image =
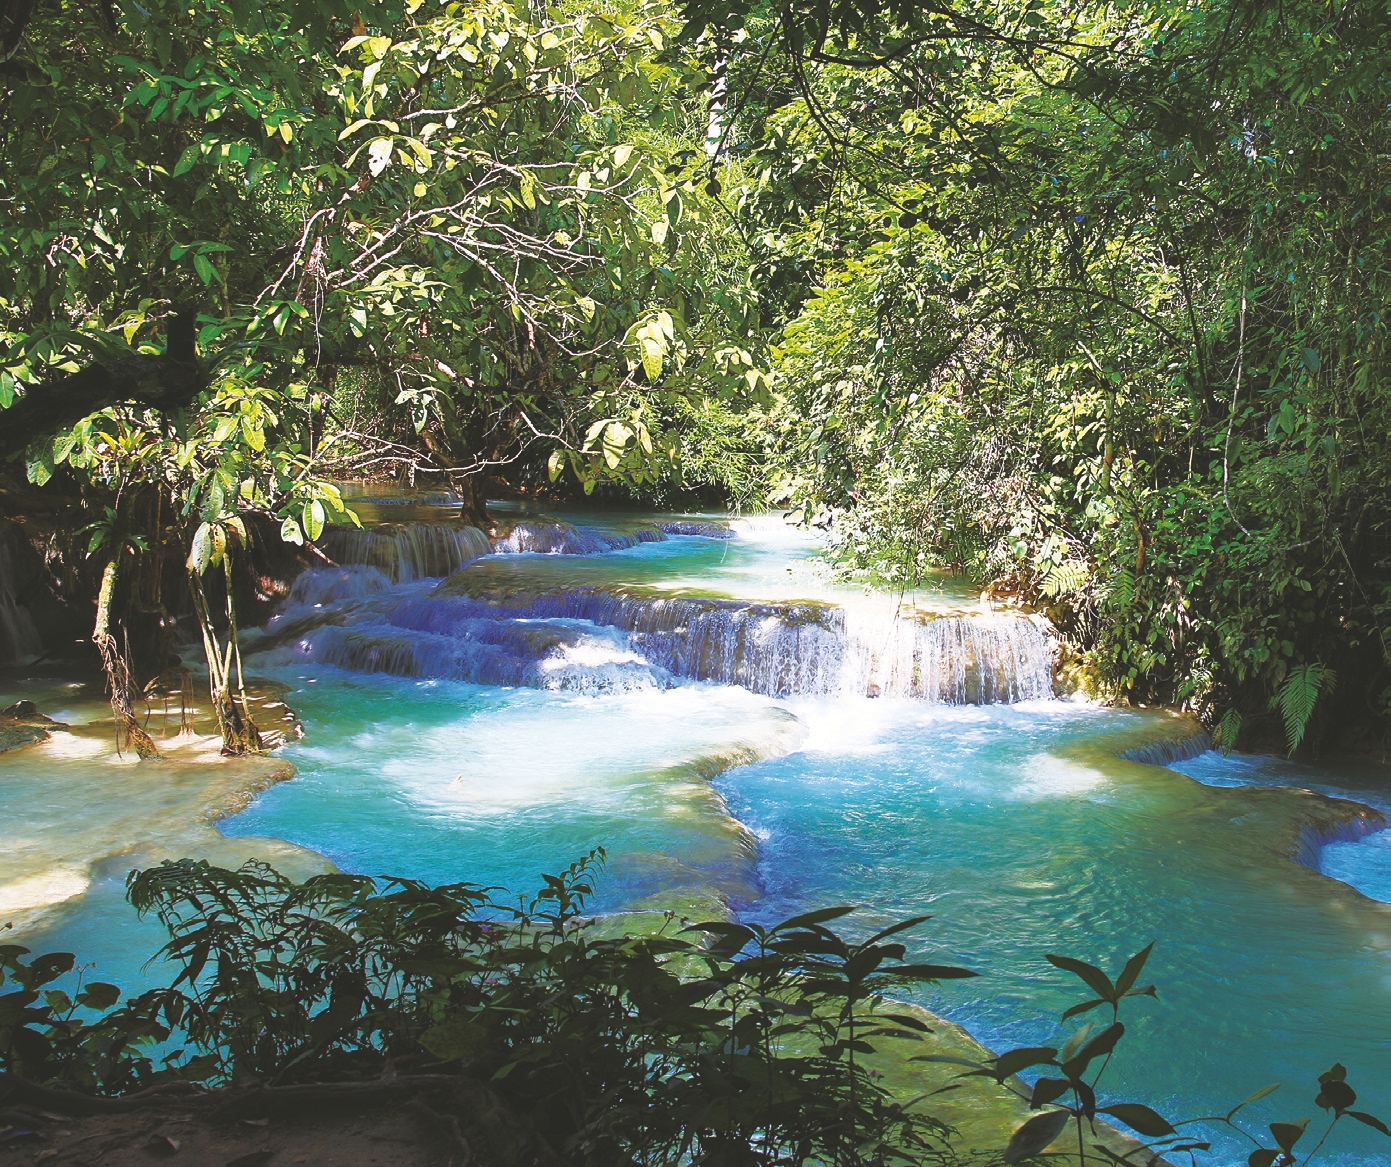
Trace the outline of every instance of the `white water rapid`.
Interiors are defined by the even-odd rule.
[[[630,582],[642,561],[612,553],[668,541],[740,541],[749,537],[712,523],[674,521],[609,531],[555,522],[517,522],[488,550],[486,537],[474,528],[425,523],[390,525],[367,531],[337,529],[324,545],[345,567],[307,572],[296,581],[287,609],[271,622],[264,647],[276,649],[280,664],[320,662],[355,671],[595,693],[669,688],[685,680],[734,685],[768,696],[874,696],[914,698],[940,704],[998,704],[1052,697],[1052,646],[1040,625],[1026,616],[996,613],[932,615],[850,592],[804,602],[671,593],[671,588],[629,582],[592,582],[561,565],[566,556],[623,563]],[[510,559],[508,573],[483,569]],[[435,587],[422,581],[449,576]]]

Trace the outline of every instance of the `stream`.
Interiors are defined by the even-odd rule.
[[[285,609],[247,644],[249,671],[282,682],[307,734],[279,752],[297,771],[218,824],[227,857],[267,843],[291,861],[430,880],[467,880],[522,891],[598,844],[609,854],[595,907],[601,912],[673,912],[699,919],[729,912],[762,923],[830,903],[861,904],[846,930],[863,932],[908,914],[933,914],[909,939],[913,956],[970,966],[988,975],[927,990],[918,1003],[961,1024],[989,1048],[1060,1043],[1059,1012],[1090,994],[1043,958],[1066,953],[1115,971],[1130,953],[1157,942],[1145,976],[1159,991],[1122,1014],[1129,1031],[1108,1074],[1110,1101],[1143,1101],[1171,1118],[1224,1111],[1270,1081],[1286,1087],[1250,1109],[1261,1121],[1310,1115],[1317,1074],[1341,1060],[1369,1112],[1391,1117],[1391,904],[1391,836],[1333,797],[1391,810],[1384,774],[1209,752],[1194,723],[1164,710],[1113,710],[1053,698],[1050,643],[1038,621],[991,607],[952,578],[910,595],[869,594],[829,582],[811,538],[772,519],[607,514],[539,515],[493,506],[513,526],[494,554],[482,534],[449,521],[447,508],[367,502],[368,531],[333,530],[325,548],[341,565],[301,576]],[[39,782],[45,807],[19,814],[15,854],[0,860],[0,886],[60,868],[44,832],[90,832],[93,867],[61,859],[76,882],[18,938],[32,947],[72,949],[127,988],[158,974],[141,964],[161,938],[120,902],[134,840],[101,842],[111,815],[82,792],[133,773],[83,737],[59,734],[51,744],[0,756],[0,799],[19,807]],[[1391,1164],[1391,1141],[1362,1127],[1345,1131],[1328,1163]],[[1212,1131],[1223,1162],[1244,1162],[1245,1149]],[[188,813],[169,792],[152,816]],[[11,669],[0,687],[19,696],[24,674]],[[101,717],[93,700],[64,720]]]

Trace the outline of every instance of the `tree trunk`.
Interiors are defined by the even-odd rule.
[[[118,573],[119,553],[104,568],[99,594],[96,620],[92,638],[100,653],[108,682],[111,708],[116,722],[118,753],[133,746],[140,758],[159,757],[157,747],[134,714],[130,693],[130,673],[127,657],[110,631],[111,610]]]
[[[474,476],[467,476],[452,482],[453,489],[462,497],[461,517],[469,524],[478,528],[491,535],[495,522],[488,513],[485,496],[478,478]]]
[[[27,387],[24,394],[3,411],[4,426],[0,434],[0,460],[21,451],[35,441],[51,435],[108,406],[127,401],[167,411],[187,406],[208,384],[195,356],[195,313],[183,309],[169,324],[167,349],[162,356],[133,355],[112,361],[95,363],[71,375]]]
[[[250,716],[244,688],[232,586],[230,559],[224,558],[228,626],[227,643],[223,646],[212,620],[201,577],[195,568],[190,568],[189,577],[195,612],[202,635],[209,675],[209,690],[214,712],[223,741],[223,754],[237,756],[261,752],[263,747],[259,733]],[[232,689],[232,678],[235,670],[240,707]]]

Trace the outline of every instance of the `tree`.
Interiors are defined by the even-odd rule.
[[[150,490],[161,499],[141,542],[115,541],[116,558],[152,556],[177,531],[205,644],[215,703],[229,750],[254,747],[255,735],[238,729],[229,681],[237,662],[235,612],[201,594],[203,574],[242,553],[253,513],[273,518],[287,541],[316,540],[325,521],[352,519],[326,476],[388,461],[445,477],[464,497],[463,518],[488,522],[474,482],[481,472],[525,458],[577,476],[587,490],[606,479],[641,488],[679,471],[680,437],[670,427],[680,417],[766,398],[753,299],[726,245],[699,237],[712,223],[680,142],[707,76],[665,42],[677,26],[658,6],[584,3],[541,11],[493,1],[374,9],[375,27],[336,8],[270,4],[251,11],[210,2],[122,9],[109,29],[84,9],[36,8],[24,34],[25,69],[6,73],[0,102],[5,204],[0,243],[13,262],[0,280],[4,341],[0,402],[13,420],[6,449],[25,449],[29,479],[42,486],[60,466],[116,500],[111,528],[125,531]],[[196,337],[174,303],[198,304]],[[358,425],[349,407],[365,397],[368,420]]]

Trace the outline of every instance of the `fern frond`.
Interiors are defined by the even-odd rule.
[[[1291,669],[1271,702],[1272,708],[1279,708],[1285,724],[1289,753],[1291,757],[1302,741],[1310,718],[1320,695],[1332,692],[1336,686],[1336,672],[1316,662],[1297,666]]]
[[[1229,755],[1235,747],[1239,735],[1242,722],[1242,716],[1236,708],[1228,708],[1213,733],[1213,743],[1220,749],[1224,756]]]
[[[1085,586],[1090,575],[1089,567],[1083,562],[1071,561],[1056,566],[1050,570],[1043,583],[1042,590],[1045,595],[1056,598],[1079,591]]]
[[[1127,609],[1131,606],[1134,597],[1135,585],[1135,578],[1128,569],[1121,569],[1111,580],[1108,589],[1108,597],[1118,608]]]

